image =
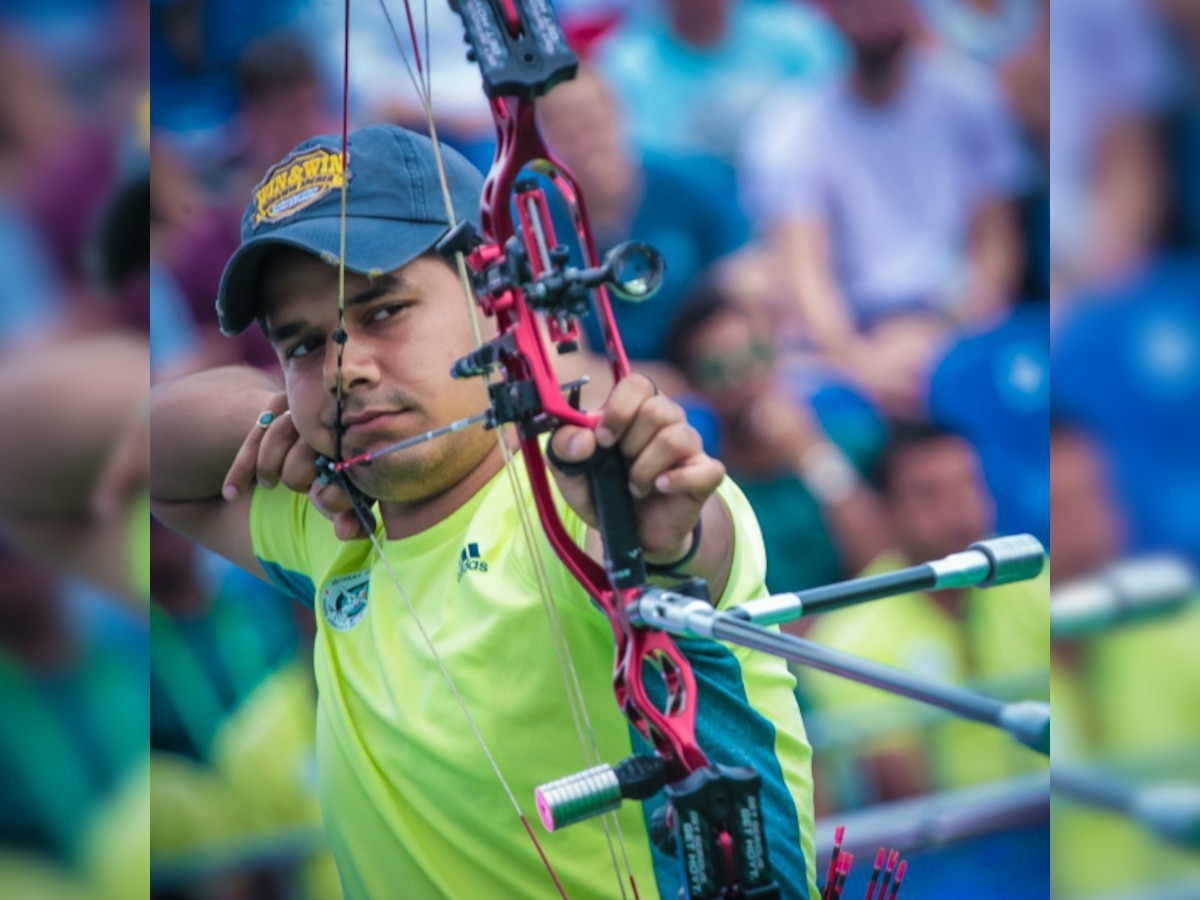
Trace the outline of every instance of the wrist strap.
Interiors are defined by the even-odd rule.
[[[702,538],[702,528],[703,514],[698,519],[692,533],[693,539],[690,549],[682,558],[672,563],[658,564],[646,562],[645,566],[649,575],[657,575],[678,576],[683,574],[678,571],[689,563],[696,557],[699,550]]]

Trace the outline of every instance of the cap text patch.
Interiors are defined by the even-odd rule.
[[[321,147],[317,147],[302,154],[287,158],[270,170],[256,189],[254,194],[255,206],[253,224],[256,228],[265,222],[278,222],[313,204],[333,190],[342,188],[343,182],[343,168],[340,153]]]

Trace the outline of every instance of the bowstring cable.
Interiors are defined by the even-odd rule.
[[[564,889],[462,696],[417,614],[411,600],[390,563],[375,532],[367,510],[356,503],[352,507],[418,628],[427,647],[437,664],[553,882],[563,898],[567,897]],[[342,147],[342,176],[339,269],[337,352],[337,421],[335,429],[338,459],[342,457],[343,355],[347,337],[344,327],[346,216],[348,165],[349,0],[346,0],[344,23]],[[538,572],[539,588],[551,627],[554,647],[561,671],[566,667],[570,669],[570,681],[563,675],[573,719],[586,758],[589,754],[577,706],[581,706],[586,721],[586,707],[582,703],[582,693],[560,621],[550,600],[544,564],[533,538],[533,525],[523,504],[517,505]],[[431,94],[431,73],[426,76],[424,91],[418,76],[414,74],[384,1],[378,0],[424,107],[451,227],[456,223],[432,113]],[[459,276],[464,285],[472,330],[477,346],[483,342],[470,292],[465,262],[460,252],[456,256]],[[502,434],[497,433],[514,495],[520,497],[511,452]],[[405,4],[418,73],[422,70],[410,5],[406,0]],[[604,829],[623,898],[625,892],[606,820]],[[636,897],[637,892],[625,845],[617,824],[622,853]],[[586,725],[595,757],[600,756],[589,720]],[[428,27],[426,17],[426,58],[429,46]],[[571,695],[570,682],[574,684],[575,698]]]
[[[517,799],[451,675],[419,617],[408,593],[401,582],[370,519],[369,511],[357,502],[352,502],[352,508],[410,615],[432,657],[436,663],[494,772],[563,900],[569,900],[564,888],[523,812]],[[344,11],[342,145],[342,188],[341,192],[338,307],[337,368],[337,421],[335,425],[338,459],[342,456],[343,354],[346,337],[344,325],[345,291],[345,253],[347,228],[348,142],[350,0],[345,0]],[[384,527],[380,516],[379,527]]]
[[[346,339],[345,322],[345,293],[347,226],[347,190],[349,178],[348,159],[349,87],[350,1],[345,1],[343,23],[344,29],[341,140],[341,178],[339,228],[337,329],[334,335],[337,359],[336,378],[336,416],[334,425],[335,445],[335,457],[338,461],[342,458],[344,397],[343,363]]]
[[[513,455],[503,428],[497,428],[497,438],[527,544],[530,550],[540,597],[549,626],[555,653],[574,725],[585,762],[596,766],[602,759],[560,613],[554,602],[545,561],[537,540],[537,530],[522,497],[522,490]],[[405,0],[404,7],[413,57],[411,61],[385,0],[378,0],[394,42],[425,113],[450,229],[456,227],[457,221],[432,106],[432,67],[423,63],[411,3]],[[622,897],[626,896],[620,865],[613,843],[613,830],[636,898],[637,892],[627,848],[617,814],[613,812],[602,817],[601,821]],[[483,340],[469,276],[463,254],[456,251],[455,259],[474,340],[477,347],[482,345]],[[423,8],[425,27],[425,62],[429,62],[428,0]],[[522,821],[528,831],[529,824],[521,812]],[[439,658],[438,664],[446,671]]]

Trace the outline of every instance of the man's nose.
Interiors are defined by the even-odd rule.
[[[374,385],[379,380],[379,370],[373,355],[363,341],[357,340],[351,335],[339,344],[335,336],[330,339],[329,351],[326,355],[324,376],[327,390],[336,395],[340,379],[342,391],[350,391],[355,389]]]

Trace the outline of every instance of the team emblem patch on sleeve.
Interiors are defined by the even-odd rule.
[[[364,571],[341,576],[332,579],[324,585],[321,595],[321,610],[327,624],[336,631],[346,631],[355,626],[367,613],[370,572]]]
[[[269,171],[254,192],[255,211],[252,224],[256,228],[265,222],[276,223],[312,205],[334,190],[340,190],[343,184],[343,167],[340,153],[320,146],[304,153],[285,159]]]

